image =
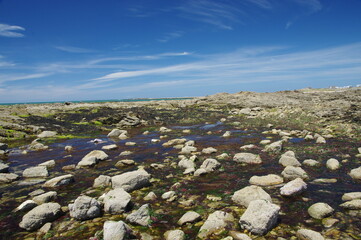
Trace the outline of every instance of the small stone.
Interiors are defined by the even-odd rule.
[[[221,136],[224,137],[230,137],[231,135],[231,131],[227,131]]]
[[[116,144],[112,144],[110,145],[106,145],[101,148],[104,150],[113,150],[117,149],[117,145]]]
[[[38,135],[36,136],[39,138],[49,138],[54,137],[58,134],[57,133],[56,131],[44,131]]]
[[[209,215],[207,219],[199,230],[198,237],[202,239],[207,239],[207,237],[213,233],[220,231],[226,227],[228,223],[229,223],[233,222],[234,218],[232,214],[221,211],[216,211]]]
[[[143,200],[148,201],[153,201],[157,199],[157,197],[155,193],[153,192],[149,192],[143,199]]]
[[[270,175],[260,176],[254,176],[250,178],[249,183],[253,185],[265,186],[269,186],[276,185],[283,183],[283,178],[277,175],[273,174],[268,174]]]
[[[199,176],[207,174],[207,171],[205,169],[201,168],[199,169],[198,169],[194,172],[194,176]]]
[[[114,222],[116,221],[107,221],[104,223],[103,230],[103,236],[104,234],[103,240],[124,240],[129,239],[129,238],[132,233],[132,231],[130,227],[122,221]]]
[[[328,169],[332,170],[336,170],[340,168],[340,164],[338,160],[333,158],[332,158],[328,160],[327,159],[326,165]]]
[[[187,223],[191,223],[201,220],[201,214],[200,216],[197,212],[191,211],[189,211],[183,215],[179,220],[177,223],[178,225],[182,225]]]
[[[125,146],[135,146],[136,144],[136,142],[127,142],[126,141]]]
[[[44,166],[48,168],[54,167],[56,163],[55,162],[54,160],[51,160],[44,162],[38,165],[39,166]]]
[[[35,202],[39,205],[45,203],[55,200],[56,200],[57,196],[57,192],[53,191],[50,191],[34,197],[33,200]]]
[[[316,143],[321,144],[325,144],[326,143],[326,139],[323,137],[321,136],[316,139]]]
[[[200,167],[201,169],[205,169],[207,173],[208,172],[212,172],[214,171],[222,165],[217,161],[217,160],[209,158],[204,161]]]
[[[164,238],[165,236],[165,240],[184,240],[185,238],[185,233],[181,230],[171,230],[166,232],[165,231]]]
[[[361,180],[361,167],[357,167],[359,168],[352,169],[349,174],[351,177],[352,178],[356,180]]]
[[[321,164],[317,161],[312,159],[306,159],[308,160],[304,160],[302,164],[308,166],[313,167],[318,166]]]
[[[134,153],[130,151],[124,151],[120,153],[119,156],[128,156]]]
[[[230,231],[229,233],[231,237],[233,237],[234,240],[253,240],[246,234],[235,231]]]
[[[15,212],[22,211],[28,211],[32,209],[37,206],[39,205],[34,201],[32,200],[26,200],[26,201],[22,203],[14,210]]]
[[[127,208],[131,200],[131,198],[130,194],[125,191],[121,188],[117,188],[108,192],[104,197],[104,211],[109,213],[112,214],[119,214],[124,212]]]
[[[0,162],[0,173],[8,173],[9,171],[9,166],[6,164]]]
[[[112,177],[112,187],[115,188],[122,188],[126,191],[131,191],[145,187],[150,185],[150,181],[151,175],[147,172],[144,170],[138,170],[134,171],[128,172],[118,175]]]
[[[298,239],[303,240],[325,240],[323,236],[319,233],[315,231],[307,229],[300,229],[299,231],[298,229],[296,236],[297,234]]]
[[[0,183],[10,183],[20,178],[19,177],[17,174],[11,173],[0,173]]]
[[[73,147],[68,145],[69,146],[65,146],[64,150],[69,152],[73,150]]]
[[[308,212],[311,217],[317,219],[321,219],[330,216],[333,212],[335,210],[326,203],[320,202],[314,204],[308,208]]]
[[[121,168],[123,167],[135,165],[135,161],[130,159],[126,159],[118,161],[115,165],[115,167]]]
[[[285,179],[289,180],[293,180],[297,178],[299,178],[304,179],[304,180],[309,178],[307,174],[302,168],[298,167],[291,166],[287,166],[282,172],[281,174]]]
[[[282,155],[280,159],[279,160],[279,164],[283,165],[284,167],[291,166],[297,167],[301,166],[301,163],[293,156]]]
[[[87,196],[79,196],[74,202],[74,203],[68,205],[70,213],[70,216],[76,219],[81,221],[95,218],[101,215],[101,206],[99,202],[95,199]]]
[[[103,175],[101,175],[95,179],[94,182],[93,186],[94,188],[101,187],[106,187],[111,185],[111,177],[109,176]]]
[[[74,182],[74,176],[70,174],[66,175],[64,175],[57,177],[53,178],[49,180],[43,184],[43,187],[56,187],[69,184],[72,182]]]
[[[202,153],[206,154],[210,154],[218,152],[216,151],[218,150],[212,147],[207,147],[209,148],[204,148],[202,151]]]
[[[262,163],[262,161],[259,155],[254,154],[250,153],[238,153],[233,157],[233,161],[241,163],[254,164],[258,164]]]
[[[175,196],[176,193],[173,191],[169,191],[167,192],[163,194],[162,194],[161,198],[166,200],[172,198],[174,196]]]

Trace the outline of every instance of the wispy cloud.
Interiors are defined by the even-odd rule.
[[[94,50],[84,48],[69,46],[56,46],[55,48],[61,51],[67,52],[70,53],[87,53],[94,52]]]
[[[15,64],[11,62],[4,60],[5,58],[4,56],[0,55],[0,67],[10,67],[15,66]]]
[[[309,9],[312,13],[315,12],[320,11],[323,7],[320,1],[318,0],[291,0],[302,6],[306,6],[305,7],[309,8]]]
[[[266,9],[271,9],[273,7],[270,1],[268,0],[245,0],[259,7]]]
[[[167,33],[162,37],[158,39],[157,40],[157,41],[165,43],[171,40],[182,37],[185,33],[182,31],[175,31],[173,32]]]
[[[7,37],[11,37],[15,38],[24,37],[24,34],[16,31],[25,31],[25,28],[24,28],[20,26],[4,24],[0,23],[0,36]]]
[[[0,84],[3,83],[7,82],[23,80],[34,79],[46,77],[52,75],[52,73],[32,73],[30,74],[16,74],[0,75]]]

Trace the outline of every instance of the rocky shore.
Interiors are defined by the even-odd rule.
[[[249,239],[348,239],[361,239],[361,88],[345,89],[307,89],[270,93],[241,92],[234,94],[225,93],[185,100],[152,101],[144,102],[68,103],[0,106],[0,239],[165,239],[169,240],[204,239],[244,240]]]

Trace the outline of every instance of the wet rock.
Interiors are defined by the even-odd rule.
[[[45,177],[49,176],[49,174],[47,168],[48,167],[42,166],[38,166],[34,167],[31,167],[24,170],[22,174],[24,178],[25,177]]]
[[[333,158],[332,158],[328,160],[327,159],[326,166],[327,168],[331,170],[336,170],[340,168],[340,164],[338,160]]]
[[[130,222],[131,223],[137,224],[143,226],[149,226],[150,224],[150,209],[149,204],[144,204],[137,210],[126,217],[126,220]]]
[[[112,177],[112,187],[115,188],[122,188],[126,191],[131,191],[145,187],[150,185],[150,179],[151,175],[144,170],[138,170],[134,171],[128,172],[118,175]]]
[[[343,208],[345,208],[343,209],[354,210],[361,210],[361,199],[353,199],[355,200],[351,200],[344,203],[339,206]]]
[[[306,166],[315,167],[315,166],[319,166],[321,164],[317,161],[312,159],[308,159],[304,160],[302,164]]]
[[[17,180],[18,178],[19,180],[19,176],[17,174],[11,173],[0,173],[0,183],[10,183]]]
[[[54,137],[58,134],[57,133],[56,131],[44,131],[38,135],[36,136],[39,138],[49,138]]]
[[[201,215],[196,212],[192,211],[189,211],[183,215],[178,221],[177,223],[178,225],[182,225],[188,223],[193,223],[198,221],[202,219]]]
[[[40,151],[47,150],[49,147],[43,144],[38,142],[36,140],[34,141],[28,146],[28,150],[36,151]]]
[[[125,190],[121,188],[117,188],[108,192],[104,197],[104,211],[109,213],[112,214],[118,214],[122,213],[127,210],[131,200],[131,198],[130,194],[125,191]]]
[[[95,218],[101,215],[101,206],[99,202],[95,199],[87,196],[79,196],[75,201],[73,204],[68,205],[70,213],[70,216],[76,219],[81,221]]]
[[[361,167],[357,167],[359,168],[352,169],[349,174],[351,177],[352,178],[356,180],[361,180]]]
[[[61,207],[58,203],[45,203],[41,205],[34,208],[26,214],[23,216],[22,220],[19,225],[20,227],[29,231],[35,230],[39,228],[45,224],[45,223],[50,222],[55,220],[62,214]]]
[[[268,145],[266,145],[264,151],[269,152],[273,152],[277,153],[282,151],[283,145],[283,141],[281,140],[282,141],[277,141]]]
[[[123,167],[135,165],[135,161],[130,159],[126,159],[118,161],[115,165],[115,167],[121,168]]]
[[[6,164],[0,162],[0,173],[8,173],[9,171],[9,166]]]
[[[301,163],[293,156],[286,155],[282,155],[280,159],[279,160],[279,164],[283,165],[284,167],[291,166],[297,167],[301,166]]]
[[[280,190],[281,195],[284,196],[293,196],[301,193],[305,190],[307,189],[307,185],[301,178],[297,178],[293,180],[284,185]]]
[[[361,199],[361,192],[352,192],[348,193],[345,193],[342,197],[342,201],[348,201],[356,199]]]
[[[141,124],[141,119],[137,116],[133,114],[135,113],[130,112],[128,113],[127,113],[125,117],[117,124],[117,126],[122,127],[131,127],[136,126]]]
[[[321,219],[329,216],[333,213],[334,209],[326,203],[320,202],[318,203],[316,203],[310,206],[307,211],[308,211],[309,215],[313,218],[317,219]]]
[[[136,142],[127,142],[126,141],[125,146],[135,146],[136,144]]]
[[[260,176],[252,176],[249,181],[250,184],[262,186],[268,186],[277,185],[283,183],[283,178],[277,175],[273,174],[268,174],[270,175]]]
[[[41,189],[36,189],[38,190],[35,190],[29,193],[28,195],[32,197],[34,197],[42,194],[46,192],[45,191]]]
[[[226,227],[228,223],[233,222],[234,218],[233,218],[232,214],[226,212],[220,211],[215,211],[215,212],[209,215],[207,219],[199,230],[198,237],[202,239],[207,239],[207,237],[213,233],[216,233],[222,231]]]
[[[218,150],[212,147],[209,147],[207,148],[202,149],[202,153],[205,154],[210,154],[218,152],[216,151]]]
[[[162,194],[161,198],[165,200],[169,199],[175,196],[176,195],[175,191],[167,191],[169,192],[164,192],[166,193]]]
[[[157,195],[153,192],[149,192],[143,199],[146,201],[153,201],[157,199]]]
[[[50,168],[54,167],[56,163],[55,162],[54,160],[50,160],[45,162],[44,162],[38,165],[39,166],[44,166],[48,168]]]
[[[259,155],[254,154],[250,153],[237,153],[233,158],[233,159],[235,162],[251,164],[258,164],[262,163],[262,161]]]
[[[299,231],[298,229],[296,236],[297,236],[299,240],[325,240],[323,236],[319,233],[315,231],[307,229],[300,229]]]
[[[27,200],[25,201],[18,206],[14,211],[16,212],[21,211],[28,211],[32,209],[37,206],[39,205],[34,201],[32,200]]]
[[[221,165],[217,160],[209,158],[204,161],[200,167],[201,169],[205,169],[207,173],[208,172],[212,172],[219,168]]]
[[[302,168],[298,167],[291,166],[287,166],[282,172],[281,174],[285,179],[289,180],[293,180],[297,178],[300,178],[304,180],[309,178],[307,174]]]
[[[330,218],[324,218],[326,219],[322,219],[322,225],[327,228],[333,227],[332,226],[336,223],[340,221],[338,219]]]
[[[43,187],[56,187],[69,184],[73,182],[74,182],[74,176],[70,174],[66,174],[68,175],[64,175],[57,177],[53,178],[49,180],[43,184]]]
[[[233,239],[234,240],[253,240],[246,234],[235,231],[230,231],[229,234]]]
[[[255,234],[259,235],[263,235],[265,234],[276,225],[279,213],[280,207],[265,200],[253,200],[249,205],[244,213],[241,217],[239,221],[240,226],[242,229],[246,229]]]
[[[107,159],[108,157],[108,155],[104,152],[100,150],[94,150],[92,151],[82,158],[82,159],[77,165],[78,169],[80,167],[88,167],[93,166],[99,162],[97,161],[102,161]]]
[[[103,175],[101,175],[95,179],[93,185],[94,188],[101,187],[106,187],[111,185],[111,177],[109,176]]]
[[[242,188],[242,189],[235,192],[232,197],[232,200],[236,203],[242,206],[248,207],[251,201],[256,200],[261,200],[259,199],[270,201],[268,202],[272,202],[270,195],[261,188],[262,187],[256,186],[247,186],[249,187]]]
[[[261,140],[259,143],[262,145],[266,145],[271,143],[271,140],[265,139],[266,140]]]
[[[185,233],[181,230],[172,230],[168,231],[164,234],[165,240],[184,240],[185,238]]]
[[[33,201],[35,202],[39,205],[41,205],[41,204],[56,200],[57,198],[57,192],[53,191],[49,191],[49,192],[44,193],[40,195],[33,197]]]
[[[129,238],[132,233],[132,231],[130,227],[122,221],[114,222],[116,221],[107,221],[104,223],[103,230],[103,239],[106,240],[124,240],[129,239]]]
[[[117,145],[115,144],[109,144],[111,145],[106,145],[101,148],[104,150],[113,150],[117,149]]]
[[[65,146],[64,150],[68,152],[69,152],[73,151],[73,147],[68,145],[69,146]]]
[[[112,130],[110,130],[112,131],[108,133],[107,137],[112,138],[117,138],[121,135],[126,135],[129,133],[126,130],[114,129]]]

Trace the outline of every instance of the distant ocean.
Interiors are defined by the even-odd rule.
[[[94,100],[74,101],[59,101],[39,102],[31,102],[11,103],[0,103],[0,105],[11,105],[30,104],[41,104],[60,103],[93,103],[112,102],[135,102],[152,101],[171,100],[182,100],[193,99],[190,97],[185,97],[183,98],[150,98],[130,99],[121,99],[115,100],[117,99],[111,100]]]

